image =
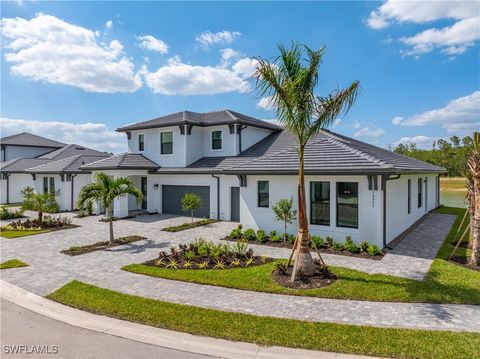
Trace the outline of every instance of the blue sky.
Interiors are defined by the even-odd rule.
[[[350,113],[338,121],[332,130],[381,146],[403,142],[417,142],[422,147],[430,147],[433,140],[454,135],[463,136],[480,127],[479,2],[431,2],[427,3],[373,2],[218,2],[172,3],[150,2],[17,2],[2,2],[1,124],[2,136],[21,131],[28,131],[70,142],[85,144],[115,152],[125,151],[126,145],[124,135],[114,133],[114,129],[125,124],[149,119],[181,110],[206,111],[228,108],[262,119],[275,119],[275,111],[264,107],[266,100],[260,101],[247,77],[255,65],[253,56],[270,57],[277,54],[276,44],[296,41],[314,48],[327,47],[320,73],[319,94],[325,94],[337,87],[345,87],[354,80],[361,80],[362,92]]]

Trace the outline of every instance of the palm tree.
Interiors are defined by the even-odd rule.
[[[141,203],[143,196],[140,190],[135,187],[131,179],[127,177],[123,177],[113,178],[104,173],[97,173],[95,176],[95,182],[86,185],[81,189],[77,203],[78,208],[83,208],[85,204],[89,201],[100,203],[101,206],[105,208],[109,220],[110,238],[110,242],[114,243],[113,224],[113,201],[117,198],[132,195],[136,198],[138,203]]]
[[[257,69],[253,76],[256,80],[257,90],[260,96],[269,96],[277,112],[277,118],[281,125],[297,137],[298,143],[299,172],[298,177],[298,218],[299,228],[294,248],[296,255],[295,263],[292,274],[292,282],[298,270],[300,270],[307,275],[313,274],[315,267],[309,248],[310,237],[306,212],[304,168],[304,158],[305,148],[310,139],[322,129],[328,127],[339,115],[347,113],[354,103],[360,88],[358,80],[354,82],[347,88],[334,90],[324,98],[316,94],[319,66],[322,60],[325,48],[323,47],[317,51],[312,50],[306,46],[294,43],[289,49],[279,44],[280,55],[271,60],[257,58],[258,62]]]
[[[34,188],[30,186],[26,186],[21,192],[23,197],[22,208],[24,210],[32,210],[38,212],[38,221],[41,222],[43,221],[43,213],[48,211],[50,209],[56,204],[56,198],[59,194],[59,191],[55,192],[48,193],[44,193],[40,194],[35,192]]]
[[[474,266],[480,266],[480,132],[475,132],[473,136],[473,142],[470,148],[470,151],[467,162],[469,171],[469,176],[467,176],[468,182],[468,196],[467,196],[469,204],[471,237],[470,240],[472,244],[472,252],[470,260],[470,264]]]

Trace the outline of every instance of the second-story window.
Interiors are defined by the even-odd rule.
[[[172,154],[173,152],[173,132],[165,132],[161,133],[161,154]]]
[[[144,150],[144,134],[139,134],[138,137],[138,151],[139,151],[143,152]]]
[[[222,131],[212,131],[212,150],[218,150],[222,149]]]

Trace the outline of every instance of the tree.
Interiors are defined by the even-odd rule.
[[[139,204],[144,199],[141,191],[135,187],[131,179],[127,177],[121,177],[113,178],[104,173],[97,173],[95,176],[95,182],[86,185],[81,189],[77,203],[78,208],[84,208],[86,203],[90,201],[100,203],[101,206],[105,208],[109,220],[110,242],[114,243],[113,222],[113,201],[118,198],[124,197],[128,195],[133,195]]]
[[[450,137],[450,140],[454,147],[459,147],[460,143],[460,139],[459,137],[454,135]]]
[[[185,193],[181,200],[182,206],[182,210],[185,211],[190,211],[191,213],[191,223],[193,223],[194,214],[194,210],[200,208],[203,204],[202,200],[200,196],[194,193]]]
[[[288,199],[280,199],[272,205],[272,210],[275,215],[275,220],[284,222],[284,240],[288,239],[287,238],[287,225],[293,223],[293,220],[295,220],[297,211],[293,209],[293,198]]]
[[[471,234],[472,252],[470,260],[470,264],[476,266],[480,266],[480,133],[475,131],[473,138],[473,142],[470,148],[470,152],[468,158],[468,167],[471,179],[469,187],[468,197],[470,204],[469,208],[471,216],[470,217]]]
[[[324,128],[328,127],[335,119],[349,110],[355,102],[359,88],[359,82],[355,81],[349,87],[340,90],[336,89],[326,96],[322,97],[316,94],[318,81],[319,67],[322,60],[325,47],[321,48],[317,51],[312,50],[306,46],[294,43],[287,49],[282,44],[278,46],[280,55],[271,60],[259,58],[256,71],[253,76],[256,80],[257,90],[260,96],[270,96],[280,124],[296,137],[298,142],[298,159],[299,163],[298,182],[298,221],[299,227],[294,248],[296,255],[295,263],[292,274],[292,282],[295,278],[298,269],[307,275],[312,275],[316,269],[309,248],[310,237],[306,209],[304,167],[305,149],[310,139],[316,135]]]
[[[59,193],[44,193],[40,194],[36,193],[33,187],[27,185],[21,192],[23,197],[22,208],[24,210],[32,210],[38,212],[38,218],[39,222],[43,222],[43,213],[47,211],[50,208],[52,208],[54,203],[56,204],[56,195]]]

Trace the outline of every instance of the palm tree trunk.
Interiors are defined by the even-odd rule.
[[[191,213],[191,222],[193,225],[193,218],[194,212],[192,208]]]
[[[308,219],[306,213],[305,183],[304,172],[304,146],[300,146],[299,151],[299,172],[298,195],[298,216],[299,230],[297,236],[297,253],[291,280],[294,282],[297,271],[300,270],[307,275],[313,275],[315,270],[315,266],[311,255],[309,246],[310,238],[308,227]]]
[[[109,217],[109,225],[110,239],[110,243],[113,244],[114,242],[113,222],[113,208],[112,204],[110,204],[108,209]]]
[[[40,223],[43,221],[43,212],[44,211],[40,210],[38,212],[38,219]]]
[[[474,176],[473,181],[473,194],[472,198],[473,202],[473,217],[471,223],[471,230],[472,252],[470,262],[470,264],[476,266],[480,266],[480,177]]]

